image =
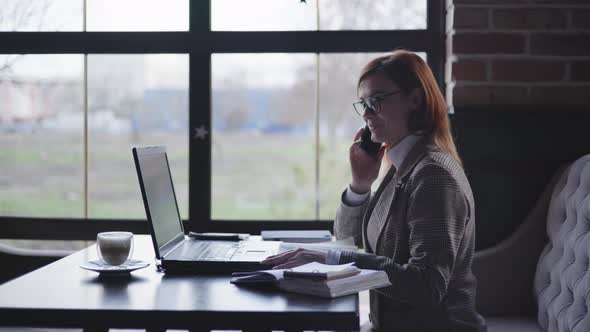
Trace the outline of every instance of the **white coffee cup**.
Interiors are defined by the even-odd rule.
[[[129,232],[116,231],[114,232],[104,232],[97,234],[97,247],[98,257],[105,263],[111,265],[120,265],[126,262],[132,256],[133,250],[133,233]]]

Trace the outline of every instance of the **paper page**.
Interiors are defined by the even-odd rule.
[[[283,276],[285,269],[269,269],[271,270],[267,270],[252,272],[255,273],[267,273],[273,275],[277,280],[283,278]]]
[[[336,265],[328,265],[316,262],[310,262],[312,263],[305,264],[291,269],[291,271],[297,272],[318,273],[326,273],[336,271],[341,271],[346,269],[354,264],[354,262],[344,264]]]
[[[260,285],[269,284],[273,284],[282,279],[283,277],[284,270],[265,270],[267,271],[247,272],[236,272],[232,273],[232,278],[230,279],[230,283],[238,285],[243,284],[256,284]]]

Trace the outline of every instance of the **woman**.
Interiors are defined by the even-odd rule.
[[[356,135],[350,149],[352,180],[344,194],[335,219],[334,231],[337,238],[353,237],[358,245],[364,247],[366,253],[351,251],[331,251],[327,253],[299,249],[268,258],[266,262],[278,268],[288,268],[312,261],[334,264],[353,262],[360,268],[383,270],[388,274],[392,286],[370,290],[370,325],[362,330],[387,331],[486,331],[485,322],[475,309],[476,280],[471,270],[475,239],[474,199],[451,136],[445,101],[429,68],[419,56],[408,51],[398,50],[389,55],[374,59],[363,68],[357,86],[360,99],[354,106],[371,131],[371,140],[383,143],[378,159],[373,158],[360,148],[361,129]],[[387,171],[375,193],[370,194],[370,188],[378,177],[382,157],[386,159]]]

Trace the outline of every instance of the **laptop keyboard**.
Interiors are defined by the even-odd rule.
[[[191,248],[192,255],[191,259],[198,260],[209,260],[220,261],[229,260],[239,248],[239,243],[220,243],[202,242],[198,241]]]

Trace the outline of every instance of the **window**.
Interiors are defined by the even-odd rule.
[[[0,55],[0,64],[4,69],[0,82],[0,95],[3,102],[0,118],[0,145],[2,149],[0,160],[2,171],[0,175],[0,212],[4,215],[39,217],[83,217],[83,90],[82,86],[83,74],[83,56],[70,54],[50,55]]]
[[[185,0],[167,0],[163,2],[159,0],[87,0],[87,31],[188,31],[188,23],[189,1]]]
[[[233,219],[276,220],[286,219],[313,220],[333,218],[343,186],[351,176],[347,157],[351,137],[362,124],[362,120],[353,113],[351,106],[356,97],[356,80],[359,69],[371,59],[384,53],[279,53],[233,54],[213,54],[212,61],[212,219]]]
[[[0,142],[4,148],[0,158],[3,170],[0,191],[0,212],[4,215],[28,217],[119,218],[134,219],[146,218],[134,168],[130,155],[130,147],[135,145],[166,144],[173,159],[171,169],[178,184],[176,188],[182,217],[188,218],[188,56],[183,54],[105,55],[89,54],[85,65],[84,55],[74,54],[47,55],[43,54],[0,55],[0,61],[6,69],[0,75],[0,94],[5,102],[0,116]],[[87,85],[84,84],[84,67],[87,73]]]
[[[261,53],[255,54],[212,54],[212,219],[315,219],[315,136],[315,55],[308,53]]]
[[[21,32],[26,31],[82,31],[83,27],[83,11],[84,0],[0,0],[0,31],[17,31]]]
[[[5,54],[0,55],[0,95],[7,101],[0,110],[0,142],[7,152],[0,155],[0,166],[7,171],[0,175],[0,218],[7,222],[19,217],[18,222],[29,223],[31,236],[35,237],[35,222],[54,218],[124,223],[132,228],[133,220],[145,218],[130,151],[132,145],[167,144],[182,217],[191,221],[191,229],[208,230],[256,231],[268,227],[328,228],[341,192],[349,179],[347,149],[352,135],[362,124],[350,105],[356,97],[356,76],[362,65],[375,56],[400,47],[423,53],[441,82],[444,48],[443,5],[437,0],[382,0],[370,2],[358,0],[306,0],[198,1],[0,0],[0,34]],[[46,230],[56,238],[60,231]]]
[[[222,0],[211,1],[211,27],[213,31],[280,31],[339,30],[397,30],[426,29],[426,0],[376,0],[372,1],[358,0],[309,0],[305,1],[265,0],[244,1]]]
[[[184,54],[145,54],[106,55],[90,54],[88,61],[88,218],[117,218],[138,219],[145,218],[145,212],[135,169],[130,153],[131,146],[165,144],[169,155],[181,217],[188,219],[188,56]]]

